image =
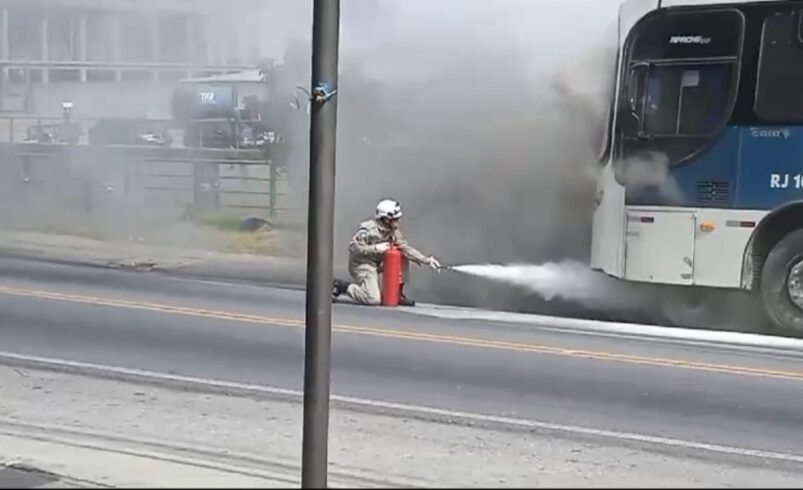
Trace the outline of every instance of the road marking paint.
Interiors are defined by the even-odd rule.
[[[803,380],[803,372],[767,369],[675,359],[647,357],[643,356],[549,346],[550,345],[425,333],[408,330],[335,324],[332,331],[368,336],[472,347],[544,354],[658,367],[671,367],[726,374],[731,374],[795,380]],[[278,326],[304,328],[305,320],[281,318],[155,303],[150,303],[83,295],[70,294],[47,291],[0,286],[0,294],[46,299],[99,306],[105,306],[223,320],[269,326]]]
[[[746,448],[621,431],[600,429],[534,420],[436,408],[427,406],[390,402],[332,394],[329,399],[348,407],[390,411],[413,417],[429,417],[437,420],[460,421],[467,423],[477,423],[494,424],[527,430],[539,430],[605,438],[616,440],[704,451],[721,454],[803,464],[803,455]],[[184,387],[192,387],[255,395],[291,398],[299,402],[303,400],[303,392],[291,389],[202,378],[97,364],[0,352],[0,364],[24,366],[29,369],[68,370],[86,375],[104,377],[116,376],[124,379]]]

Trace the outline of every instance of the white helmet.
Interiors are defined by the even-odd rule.
[[[389,199],[384,199],[378,203],[376,210],[376,218],[397,219],[401,218],[402,216],[401,206],[399,202]]]

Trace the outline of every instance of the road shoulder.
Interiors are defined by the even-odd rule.
[[[74,236],[48,233],[0,231],[0,256],[70,265],[75,265],[143,272],[158,272],[187,277],[298,287],[304,286],[306,266],[303,260],[287,257],[219,252],[198,248],[182,248],[134,242],[110,242]]]

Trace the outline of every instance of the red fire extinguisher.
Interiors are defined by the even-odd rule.
[[[383,261],[382,306],[398,306],[400,298],[400,293],[402,277],[402,255],[400,249],[392,245],[384,254]]]

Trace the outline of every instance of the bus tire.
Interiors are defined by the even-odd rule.
[[[803,228],[790,233],[775,245],[768,256],[763,266],[761,278],[761,294],[765,311],[776,326],[785,332],[790,333],[803,334],[803,298],[798,295],[800,306],[794,301],[790,292],[790,283],[800,284],[793,289],[803,294]]]

